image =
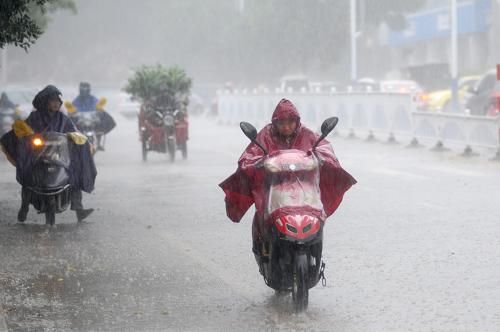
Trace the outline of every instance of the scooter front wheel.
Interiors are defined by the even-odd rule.
[[[45,211],[45,215],[46,225],[54,225],[55,223],[55,213],[53,212],[48,212],[50,211],[46,212]]]
[[[298,313],[306,310],[308,305],[308,294],[309,288],[308,275],[308,265],[307,254],[303,253],[298,253],[300,254],[296,254],[294,263],[293,276],[292,295],[295,311]]]
[[[46,225],[54,225],[55,223],[55,198],[54,196],[50,196],[48,197],[47,208],[45,215]]]

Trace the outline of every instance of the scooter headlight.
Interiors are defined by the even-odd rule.
[[[39,137],[35,137],[32,141],[32,143],[35,148],[39,148],[43,146],[44,144],[44,143],[43,139]]]
[[[174,118],[170,115],[168,115],[164,117],[163,122],[164,120],[164,125],[167,126],[173,126],[174,124]]]

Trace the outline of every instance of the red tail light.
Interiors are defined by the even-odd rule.
[[[430,96],[426,93],[423,93],[419,94],[419,100],[422,102],[428,102],[430,98]]]

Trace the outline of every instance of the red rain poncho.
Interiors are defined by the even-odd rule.
[[[263,219],[264,202],[265,194],[263,184],[263,172],[259,164],[265,153],[255,144],[251,143],[245,150],[238,161],[238,170],[219,185],[226,194],[225,200],[227,216],[234,222],[239,222],[251,205],[255,203],[256,209],[256,214],[254,218],[254,231],[261,228],[256,222]],[[305,151],[312,151],[312,147],[320,136],[300,124],[300,116],[294,105],[288,100],[282,99],[278,104],[272,116],[272,123],[265,126],[257,135],[257,140],[270,153],[277,150],[294,149]],[[320,183],[321,199],[325,213],[330,217],[341,203],[344,193],[357,181],[341,167],[328,140],[322,140],[317,147],[315,152],[321,163],[320,174]],[[297,122],[297,128],[294,135],[288,140],[278,134],[274,124],[277,120],[295,118]]]

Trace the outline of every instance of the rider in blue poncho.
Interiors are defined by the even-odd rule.
[[[74,99],[72,103],[77,113],[78,112],[91,112],[99,110],[98,114],[99,122],[98,126],[95,129],[101,133],[97,135],[97,150],[104,150],[104,147],[102,143],[103,139],[101,138],[103,137],[102,133],[106,134],[110,132],[116,125],[114,120],[111,115],[103,110],[99,105],[101,101],[97,98],[91,94],[91,87],[90,83],[86,82],[81,82],[79,86],[79,95]]]
[[[79,86],[79,95],[74,99],[72,103],[78,112],[84,112],[95,111],[97,104],[99,100],[91,94],[91,87],[89,83],[85,82],[81,82]]]

